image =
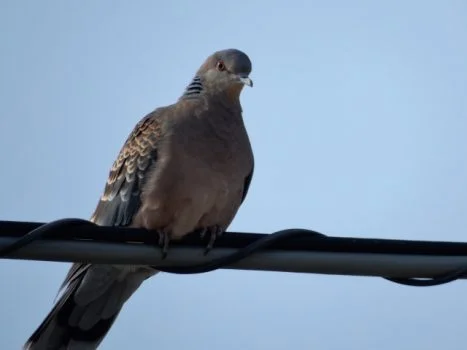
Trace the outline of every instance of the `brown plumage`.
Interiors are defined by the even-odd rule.
[[[231,49],[215,52],[203,63],[185,92],[175,104],[157,109],[142,119],[136,126],[126,141],[112,167],[103,193],[91,220],[100,225],[143,227],[160,232],[164,251],[170,239],[179,239],[198,228],[210,233],[213,238],[227,229],[245,198],[252,178],[254,163],[251,147],[243,121],[239,97],[244,85],[253,85],[248,76],[251,71],[251,63],[247,55],[238,50]],[[68,273],[62,286],[64,290],[58,301],[42,323],[25,344],[24,349],[38,350],[49,349],[87,350],[96,349],[107,333],[127,300],[145,280],[158,272],[148,266],[96,265],[74,263]]]

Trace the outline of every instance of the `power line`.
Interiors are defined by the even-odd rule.
[[[378,276],[397,283],[415,286],[433,286],[467,278],[467,243],[329,237],[315,231],[300,229],[284,230],[271,234],[228,232],[216,240],[215,247],[208,255],[204,255],[205,240],[201,240],[198,234],[194,233],[180,241],[171,242],[168,255],[164,260],[156,244],[158,237],[156,233],[148,230],[122,227],[103,227],[81,219],[63,219],[48,223],[0,221],[0,258],[14,259],[115,264],[132,264],[151,265],[162,271],[181,274],[209,272],[218,268],[362,276]]]

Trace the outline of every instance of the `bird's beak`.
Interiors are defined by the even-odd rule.
[[[238,75],[239,80],[241,83],[250,87],[253,87],[253,81],[246,75]]]

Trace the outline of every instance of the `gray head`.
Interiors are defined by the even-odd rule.
[[[192,96],[200,93],[203,91],[214,94],[223,93],[233,98],[238,98],[241,91],[244,85],[252,87],[253,83],[249,76],[252,69],[252,65],[248,56],[242,51],[235,49],[226,49],[214,53],[208,57],[198,70],[195,77],[190,85],[189,85],[185,94]]]

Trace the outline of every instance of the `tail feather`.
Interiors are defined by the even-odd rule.
[[[71,268],[78,273],[67,277],[68,282],[64,287],[64,291],[50,312],[24,345],[23,350],[93,350],[97,348],[107,334],[122,308],[124,304],[137,289],[143,281],[157,272],[147,267],[99,265],[84,265],[80,267],[75,265]]]

